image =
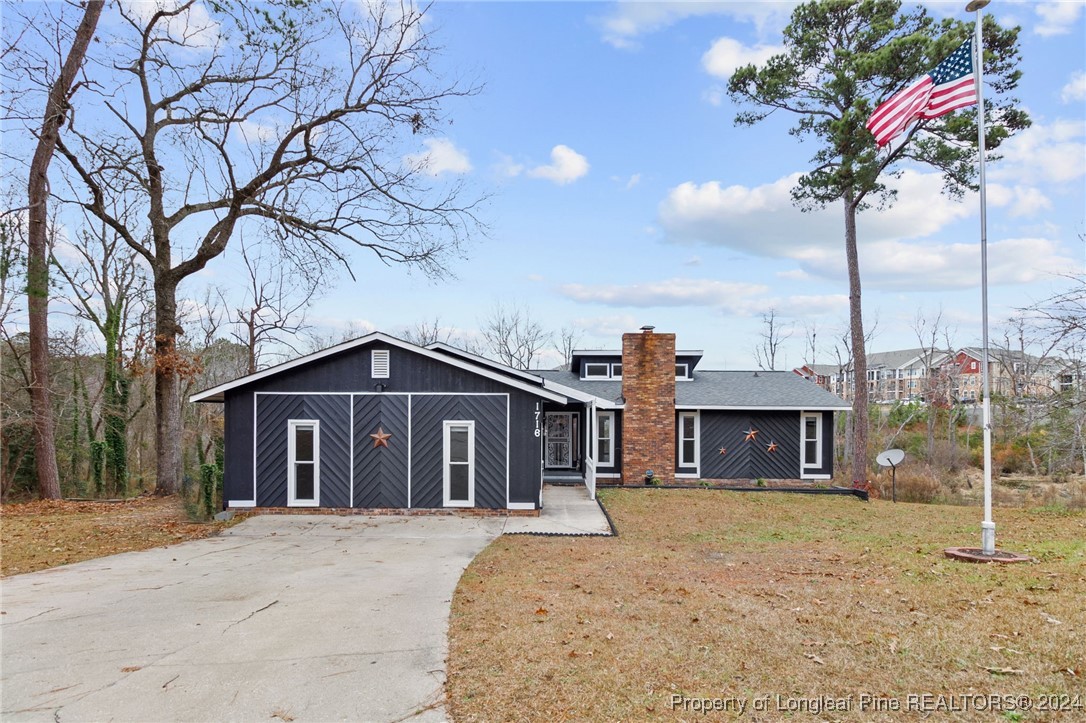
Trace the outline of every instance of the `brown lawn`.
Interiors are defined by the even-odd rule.
[[[117,553],[145,549],[210,536],[223,528],[224,523],[205,524],[190,522],[178,497],[143,497],[121,503],[38,501],[22,504],[4,504],[0,510],[0,573],[4,576],[33,571]]]
[[[687,720],[703,717],[691,707],[674,709],[672,696],[718,699],[717,706],[745,706],[743,720],[781,720],[794,707],[816,708],[831,699],[845,711],[793,712],[796,720],[878,720],[905,717],[910,703],[934,710],[934,718],[1018,720],[1019,711],[978,711],[992,694],[1031,696],[1032,705],[1081,706],[1059,716],[1030,710],[1023,720],[1086,720],[1086,534],[1086,513],[997,509],[999,548],[1031,554],[1038,563],[1004,566],[967,564],[944,559],[942,547],[979,544],[979,508],[859,501],[853,498],[709,491],[607,490],[600,494],[621,533],[618,538],[501,537],[469,565],[454,595],[450,633],[448,704],[455,720]],[[910,693],[948,696],[910,700]]]

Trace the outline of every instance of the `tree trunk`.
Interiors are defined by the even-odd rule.
[[[61,495],[56,457],[55,434],[48,370],[48,244],[47,231],[48,169],[55,150],[59,129],[63,122],[75,76],[82,64],[103,7],[104,0],[91,0],[86,6],[83,18],[76,31],[72,47],[48,95],[41,132],[31,163],[28,187],[29,220],[28,227],[27,284],[32,407],[34,423],[35,450],[40,498],[59,499]]]
[[[861,284],[858,263],[856,220],[856,206],[853,193],[850,189],[844,194],[846,254],[849,283],[850,323],[853,357],[854,391],[852,413],[852,470],[853,486],[868,488],[868,444],[869,422],[867,367],[861,298]]]
[[[154,283],[156,308],[155,327],[155,395],[156,423],[156,493],[162,495],[176,494],[180,490],[182,469],[182,434],[179,365],[180,360],[176,346],[177,337],[181,331],[176,318],[176,284],[168,274],[159,274]]]

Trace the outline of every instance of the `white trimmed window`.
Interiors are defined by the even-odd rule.
[[[319,507],[319,420],[288,420],[288,507]]]
[[[371,356],[371,377],[375,379],[387,379],[390,375],[390,352],[387,350],[373,350]]]
[[[610,365],[607,363],[584,363],[583,379],[606,379],[610,377]]]
[[[681,364],[675,364],[675,375],[677,379],[687,379],[689,376],[689,366],[686,362]]]
[[[802,465],[803,469],[822,468],[822,415],[818,413],[803,413],[801,417],[802,427],[802,438],[801,443]]]
[[[615,433],[615,413],[610,411],[599,411],[597,415],[598,432],[597,437],[597,465],[604,467],[614,467]]]
[[[694,468],[698,466],[698,452],[699,442],[698,437],[699,417],[697,412],[680,412],[678,418],[678,466]]]
[[[443,502],[445,507],[472,507],[476,504],[474,498],[475,486],[475,421],[450,421],[443,421]]]
[[[622,379],[622,363],[613,363],[610,370],[612,379]]]

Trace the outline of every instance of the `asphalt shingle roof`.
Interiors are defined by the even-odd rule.
[[[693,381],[676,381],[676,405],[682,407],[716,407],[782,409],[848,409],[849,405],[838,397],[792,371],[695,371]],[[546,379],[615,403],[622,397],[621,381],[581,380],[574,372],[533,370],[534,373]]]

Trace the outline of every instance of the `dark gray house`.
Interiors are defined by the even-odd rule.
[[[849,408],[840,399],[792,372],[722,372],[697,370],[701,351],[676,351],[674,334],[656,334],[648,327],[640,334],[624,334],[622,351],[575,351],[572,371],[520,371],[443,344],[420,347],[381,333],[374,333],[201,392],[190,400],[225,404],[225,507],[421,508],[464,507],[500,510],[534,510],[540,508],[544,480],[583,481],[593,495],[597,481],[640,483],[650,469],[656,479],[829,479],[832,475],[833,411]]]

